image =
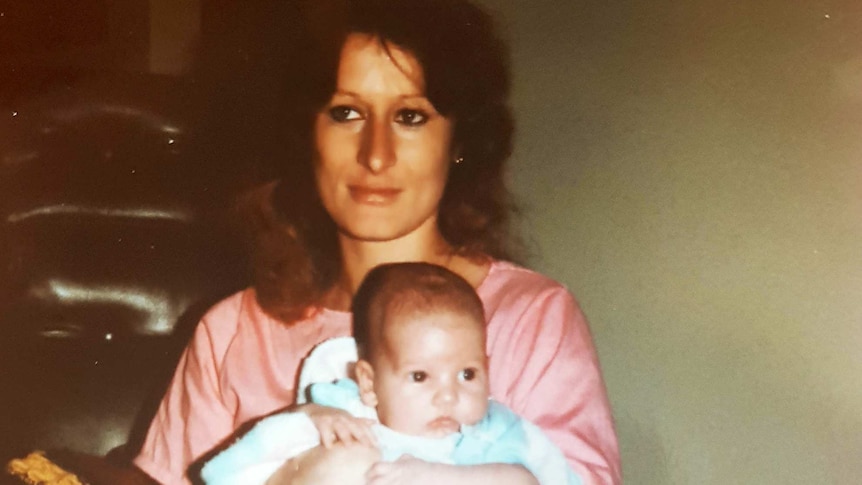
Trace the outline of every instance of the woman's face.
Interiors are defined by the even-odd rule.
[[[317,188],[324,206],[337,225],[342,236],[363,241],[389,241],[422,231],[436,232],[438,208],[446,183],[451,157],[452,121],[440,115],[425,96],[423,69],[413,55],[389,43],[386,50],[377,38],[363,34],[350,34],[342,48],[336,83],[336,90],[329,102],[315,117],[315,169]]]

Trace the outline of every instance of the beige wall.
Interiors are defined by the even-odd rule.
[[[485,0],[504,16],[514,45],[519,133],[513,176],[525,213],[524,226],[535,266],[565,282],[575,292],[591,322],[614,407],[628,484],[722,484],[859,483],[862,478],[862,3],[854,0],[730,2],[715,0],[619,2]]]

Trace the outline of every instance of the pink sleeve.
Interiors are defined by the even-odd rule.
[[[586,320],[570,293],[561,287],[554,287],[538,294],[510,328],[511,332],[501,348],[494,352],[504,351],[500,365],[507,380],[506,401],[513,410],[542,428],[553,442],[560,446],[574,470],[582,476],[587,484],[621,484],[618,446],[609,405],[596,354]]]
[[[169,387],[150,426],[144,445],[135,460],[137,466],[164,485],[185,484],[191,483],[185,473],[191,463],[219,443],[233,432],[233,417],[222,401],[219,389],[219,377],[220,352],[205,319],[196,328],[194,336],[182,356]]]

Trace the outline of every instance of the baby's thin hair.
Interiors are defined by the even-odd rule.
[[[466,280],[444,267],[428,263],[410,262],[384,264],[376,267],[367,274],[354,297],[352,305],[353,319],[353,332],[361,359],[372,361],[377,356],[386,323],[395,315],[412,314],[426,314],[445,311],[467,315],[483,326],[485,321],[483,305],[475,290]]]

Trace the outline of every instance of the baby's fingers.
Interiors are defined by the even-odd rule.
[[[324,427],[319,429],[320,441],[324,448],[331,448],[334,443],[338,440],[337,433],[334,428],[330,427]]]
[[[372,421],[368,420],[351,419],[347,419],[339,422],[335,430],[338,439],[347,444],[359,444],[372,447],[376,446],[376,440],[371,427]]]
[[[367,446],[376,447],[377,445],[377,440],[372,427],[377,422],[370,419],[360,419],[353,422],[357,427],[356,435],[361,443]]]

